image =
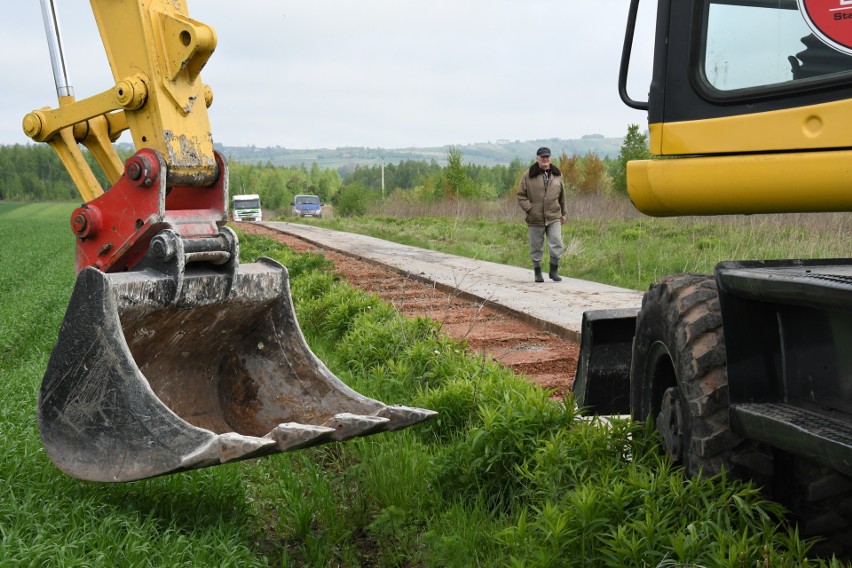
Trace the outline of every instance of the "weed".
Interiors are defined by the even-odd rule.
[[[640,290],[665,275],[683,272],[710,273],[718,262],[725,260],[784,258],[834,258],[847,256],[852,240],[848,227],[852,218],[849,213],[766,215],[715,217],[653,218],[640,216],[622,196],[572,196],[569,200],[569,216],[562,229],[566,249],[561,260],[561,272],[574,277]],[[442,203],[409,207],[396,202],[388,205],[396,215],[407,216],[405,223],[391,223],[387,216],[321,220],[317,224],[335,229],[365,234],[401,243],[463,256],[522,267],[529,267],[526,227],[515,203],[500,201],[454,202],[452,207]]]

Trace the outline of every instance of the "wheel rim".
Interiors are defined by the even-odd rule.
[[[651,416],[655,416],[656,427],[662,439],[664,451],[671,460],[677,463],[683,463],[683,441],[685,428],[681,397],[671,355],[665,343],[656,340],[649,348],[646,366],[646,376],[650,383],[651,403]]]
[[[663,394],[661,402],[661,408],[656,421],[657,429],[663,440],[663,445],[667,455],[673,461],[678,463],[682,462],[683,454],[683,418],[680,393],[678,387],[669,387]]]

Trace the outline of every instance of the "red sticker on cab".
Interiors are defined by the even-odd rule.
[[[852,0],[798,0],[799,9],[811,30],[821,41],[841,52],[852,55]]]

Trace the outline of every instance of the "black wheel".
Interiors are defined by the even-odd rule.
[[[684,274],[667,277],[653,285],[644,296],[642,308],[638,316],[631,371],[631,405],[634,418],[641,420],[653,419],[662,438],[664,450],[674,462],[683,465],[689,475],[716,475],[724,469],[732,475],[746,475],[761,483],[771,474],[772,464],[768,452],[756,450],[753,444],[746,443],[731,431],[728,412],[729,405],[726,360],[722,322],[715,280],[712,276],[700,274]]]
[[[715,475],[724,470],[733,477],[752,480],[763,489],[765,495],[782,503],[791,510],[804,536],[826,538],[813,549],[820,557],[834,554],[849,560],[852,546],[852,478],[819,464],[740,438],[730,429],[727,367],[722,322],[715,279],[710,275],[685,274],[667,277],[652,286],[644,296],[634,339],[631,373],[631,405],[633,417],[639,420],[653,419],[662,438],[664,451],[674,462],[683,466],[689,475]]]

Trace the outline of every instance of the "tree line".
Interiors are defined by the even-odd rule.
[[[517,159],[506,165],[489,166],[465,164],[461,149],[450,147],[443,165],[435,161],[406,160],[395,163],[356,166],[353,171],[322,169],[315,163],[309,168],[303,165],[283,167],[270,164],[249,164],[233,161],[229,163],[229,185],[231,194],[260,194],[264,209],[285,213],[296,194],[314,194],[325,202],[334,204],[339,214],[363,214],[372,202],[386,198],[397,192],[404,192],[408,198],[430,202],[451,198],[474,199],[494,199],[514,196],[520,176],[534,161]],[[79,201],[79,196],[68,174],[51,148],[43,144],[16,145],[0,146],[0,200],[21,201]],[[596,154],[554,156],[554,164],[564,173],[566,186],[571,193],[586,194],[626,191],[626,161],[650,158],[646,135],[640,133],[638,125],[630,125],[619,155],[616,159],[599,158]],[[109,186],[90,154],[83,152],[105,190]]]
[[[47,144],[29,145],[0,146],[0,200],[19,201],[60,201],[79,200],[79,195],[68,174],[55,152]],[[86,159],[93,168],[102,186],[106,186],[106,178],[97,167],[91,154],[85,152]]]

